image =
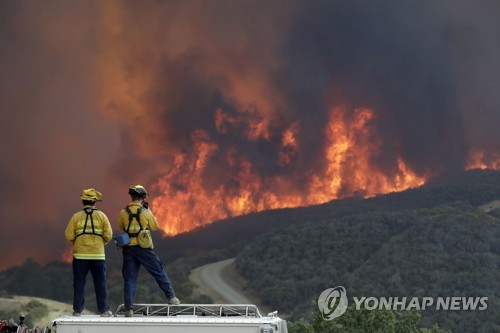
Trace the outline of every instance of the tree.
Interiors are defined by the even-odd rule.
[[[321,314],[317,309],[313,310],[311,324],[303,319],[288,324],[288,329],[289,333],[364,333],[368,332],[373,333],[449,333],[449,331],[441,329],[435,325],[433,328],[418,328],[417,326],[420,321],[421,316],[419,312],[415,311],[372,310],[367,310],[363,308],[357,310],[353,304],[346,311],[343,315],[330,321],[324,320]]]

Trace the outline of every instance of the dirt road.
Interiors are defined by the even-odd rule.
[[[210,296],[214,304],[253,304],[257,306],[261,313],[268,313],[275,310],[263,304],[258,294],[251,293],[246,288],[247,282],[238,273],[235,268],[234,262],[235,258],[232,258],[198,267],[191,272],[190,279],[196,286],[194,293],[198,294],[204,294]]]
[[[236,259],[232,258],[202,266],[194,270],[192,276],[192,280],[206,293],[214,299],[214,301],[219,302],[235,304],[252,304],[253,302],[227,282],[224,277],[224,270],[228,268]]]

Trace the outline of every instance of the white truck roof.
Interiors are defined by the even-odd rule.
[[[154,304],[134,304],[134,316],[125,318],[125,307],[121,304],[113,317],[101,317],[97,315],[90,315],[74,316],[64,315],[54,320],[51,332],[64,333],[134,333],[139,331],[145,333],[158,333],[167,331],[185,333],[287,333],[286,321],[278,317],[276,312],[270,313],[266,316],[262,316],[255,305],[241,304],[186,304],[176,305]]]

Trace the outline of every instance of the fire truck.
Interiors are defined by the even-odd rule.
[[[154,304],[135,304],[133,317],[126,317],[124,305],[120,305],[112,317],[101,317],[97,315],[87,315],[77,316],[63,315],[54,320],[50,329],[45,331],[53,333],[130,333],[134,332],[154,333],[167,332],[192,333],[287,333],[287,324],[285,320],[279,318],[276,311],[263,316],[255,305],[243,304],[184,304],[176,305]]]

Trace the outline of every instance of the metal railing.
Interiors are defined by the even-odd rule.
[[[258,309],[255,305],[243,304],[182,304],[178,305],[158,304],[134,304],[133,312],[133,316],[189,316],[212,317],[243,317],[260,318],[261,315]],[[116,310],[115,316],[124,316],[126,311],[125,307],[122,303]]]

